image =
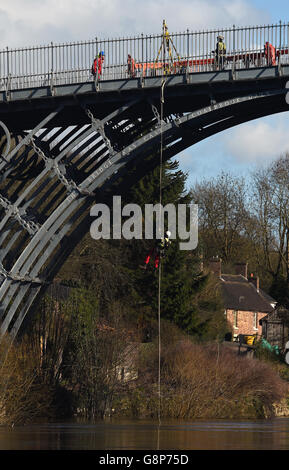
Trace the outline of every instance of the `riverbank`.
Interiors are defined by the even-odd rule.
[[[51,419],[65,419],[77,416],[86,419],[95,419],[111,416],[119,418],[157,419],[159,412],[158,374],[158,342],[143,343],[126,343],[118,338],[119,332],[114,333],[106,329],[86,343],[77,362],[73,362],[73,368],[63,369],[63,374],[55,384],[48,382],[50,369],[40,369],[39,376],[35,372],[37,368],[37,358],[16,347],[9,357],[1,377],[2,385],[0,401],[1,423],[15,425],[35,422],[38,418]],[[239,356],[231,349],[217,343],[194,343],[188,336],[171,335],[163,338],[161,361],[161,416],[166,419],[250,419],[271,418],[277,416],[288,416],[289,392],[288,367],[276,359],[272,360]]]
[[[277,362],[239,356],[230,349],[217,344],[193,344],[187,340],[168,346],[163,353],[161,384],[161,415],[166,418],[185,419],[252,419],[269,418],[289,415],[289,395],[288,368]],[[142,359],[142,372],[138,377],[126,385],[125,390],[116,397],[113,403],[113,415],[119,417],[157,418],[159,400],[157,380],[150,367],[154,362],[150,354]]]

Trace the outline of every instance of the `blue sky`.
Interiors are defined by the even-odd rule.
[[[181,154],[176,157],[180,164],[180,168],[188,173],[188,187],[205,178],[213,177],[224,171],[247,178],[252,172],[267,165],[281,155],[289,150],[289,118],[288,113],[282,113],[276,115],[263,118],[240,125],[211,137],[191,147]]]
[[[146,33],[156,33],[160,31],[163,19],[165,19],[171,31],[197,30],[232,26],[234,24],[242,26],[276,23],[280,20],[289,22],[289,2],[281,0],[205,0],[50,0],[0,0],[0,34],[2,47],[18,47],[56,42],[67,42],[98,37],[107,38]],[[279,154],[289,150],[289,114],[287,113],[264,118],[227,130],[200,143],[181,153],[178,157],[182,169],[189,173],[188,185],[193,184],[196,179],[214,176],[224,170],[240,175],[248,175],[252,169],[257,168],[277,158]]]
[[[252,0],[250,3],[261,10],[266,11],[268,15],[268,16],[273,23],[277,22],[280,20],[288,20],[289,22],[289,6],[288,1],[284,0],[275,0],[274,2],[267,0]]]
[[[188,186],[193,185],[197,181],[215,176],[223,170],[246,178],[252,172],[276,159],[282,153],[289,151],[289,113],[286,112],[256,120],[226,131],[197,144],[184,152],[179,156],[180,166],[183,170],[188,172]],[[262,21],[258,24],[264,24],[266,16],[269,23],[278,23],[280,20],[289,22],[289,5],[288,1],[251,0],[248,4],[262,11]]]

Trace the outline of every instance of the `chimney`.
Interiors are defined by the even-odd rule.
[[[250,278],[249,277],[248,281],[253,283],[257,291],[258,293],[259,291],[259,278],[258,276],[254,276],[253,273],[251,273]]]
[[[241,275],[245,277],[247,280],[248,274],[247,270],[248,264],[244,262],[240,262],[235,264],[236,272],[237,275]]]
[[[220,258],[216,257],[209,259],[209,267],[212,272],[218,277],[222,276],[221,275],[221,264],[222,260]]]

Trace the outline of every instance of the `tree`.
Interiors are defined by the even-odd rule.
[[[277,302],[277,306],[281,306],[286,308],[289,309],[289,286],[288,281],[284,276],[280,275],[273,279],[269,292],[269,293]]]
[[[196,183],[192,190],[193,201],[199,205],[199,225],[205,259],[218,255],[222,259],[225,264],[240,256],[240,247],[242,250],[242,242],[246,251],[245,234],[246,222],[249,216],[246,199],[246,188],[244,179],[222,172],[220,175],[209,180],[204,180],[200,183]]]
[[[74,393],[74,408],[80,410],[81,415],[91,418],[100,417],[111,414],[112,403],[115,395],[121,388],[122,372],[130,357],[134,352],[134,345],[127,329],[124,329],[118,319],[110,325],[99,318],[96,307],[82,291],[77,297],[78,301],[78,309],[73,321],[73,325],[69,348],[66,355],[69,366],[67,376]]]
[[[179,240],[175,239],[172,243],[162,264],[161,289],[161,307],[162,317],[185,329],[190,326],[192,310],[191,306],[192,296],[192,288],[195,276],[199,268],[199,260],[196,252],[187,252],[179,250]],[[133,240],[130,244],[131,250],[127,265],[131,272],[135,293],[135,298],[141,320],[144,324],[146,333],[150,339],[156,326],[158,307],[158,270],[154,270],[150,264],[147,271],[140,270],[139,266],[144,264],[145,256],[155,244],[155,240]],[[185,189],[187,175],[178,169],[178,161],[170,161],[162,165],[162,205],[171,204],[190,204],[192,195]],[[144,211],[145,204],[157,204],[159,200],[159,166],[142,178],[131,190],[126,196],[126,200],[140,205]]]
[[[253,176],[254,188],[251,198],[251,203],[252,211],[256,221],[255,225],[254,236],[256,240],[256,246],[261,246],[262,250],[262,255],[260,262],[270,275],[274,284],[283,278],[288,284],[289,278],[289,153],[281,156],[277,160],[261,171],[255,172]]]
[[[189,334],[197,334],[197,326],[202,324],[202,332],[207,335],[207,329],[214,316],[218,315],[220,311],[222,316],[224,311],[214,296],[213,290],[206,290],[207,300],[207,305],[195,302],[195,298],[205,289],[208,277],[201,272],[199,250],[187,251],[179,249],[179,238],[173,241],[162,263],[161,272],[161,318],[170,321]],[[157,332],[158,292],[158,270],[149,269],[145,271],[136,268],[136,263],[144,264],[145,255],[151,247],[154,242],[145,240],[134,240],[131,244],[131,255],[128,266],[131,270],[135,292],[135,300],[138,307],[138,318],[142,320],[147,339],[151,339]],[[178,169],[178,162],[167,162],[163,167],[162,179],[163,183],[162,200],[163,206],[169,203],[178,204],[189,204],[193,202],[192,195],[186,188],[187,175]],[[159,199],[159,168],[147,174],[131,191],[127,198],[142,206],[147,203],[157,203]]]

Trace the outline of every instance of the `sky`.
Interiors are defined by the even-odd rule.
[[[160,33],[164,18],[171,32],[216,28],[222,27],[258,25],[282,21],[289,22],[289,1],[274,0],[195,0],[42,0],[0,0],[0,28],[1,48],[47,44],[51,42],[66,42],[96,38],[114,38],[142,33]],[[223,170],[246,177],[253,169],[257,169],[267,164],[289,149],[289,116],[287,112],[252,121],[232,128],[209,138],[180,153],[176,158],[180,161],[180,168],[188,173],[188,186],[193,185],[195,181],[215,176]]]

